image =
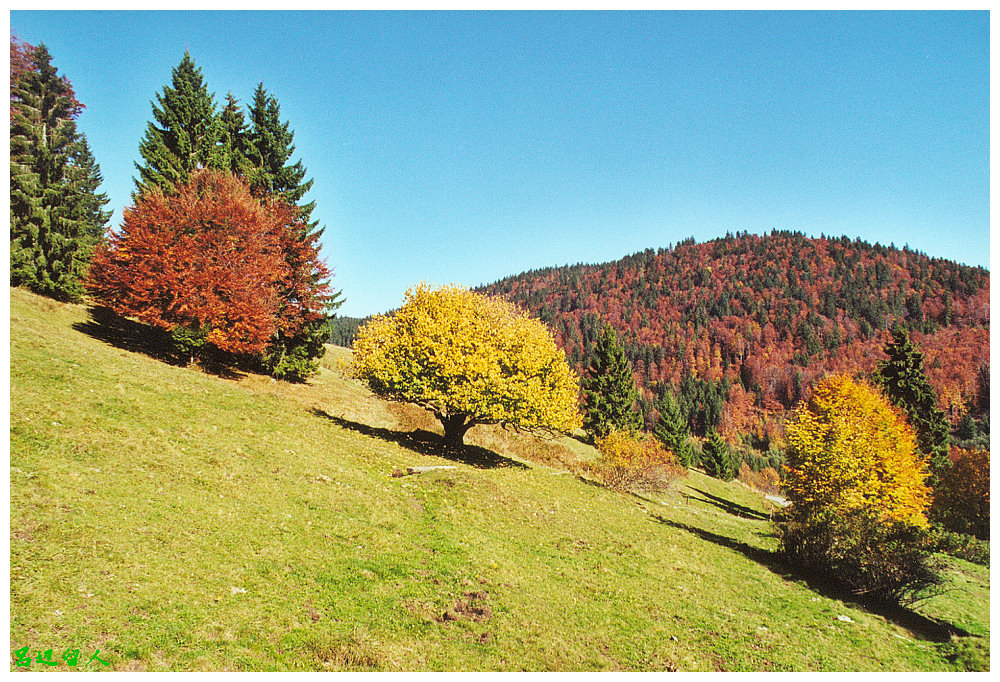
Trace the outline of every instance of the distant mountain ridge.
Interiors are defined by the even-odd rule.
[[[809,238],[800,233],[776,231],[769,235],[737,234],[701,243],[688,238],[672,248],[643,251],[610,263],[546,268],[508,277],[478,290],[512,300],[549,324],[573,365],[582,372],[603,321],[612,324],[624,341],[644,396],[642,405],[649,421],[655,397],[670,387],[687,397],[695,431],[718,425],[727,435],[756,434],[765,444],[777,431],[777,419],[803,397],[815,378],[832,371],[874,371],[893,323],[902,324],[925,354],[925,368],[951,421],[958,421],[976,402],[977,378],[989,365],[989,271],[903,249],[846,238]]]

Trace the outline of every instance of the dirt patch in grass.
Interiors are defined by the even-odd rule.
[[[438,618],[439,622],[461,621],[465,620],[479,623],[487,621],[493,617],[492,609],[486,602],[488,598],[487,593],[481,591],[465,592],[462,598],[457,599],[451,608],[446,611]]]

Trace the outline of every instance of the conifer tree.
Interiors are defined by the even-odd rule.
[[[717,431],[711,429],[704,447],[703,466],[709,475],[727,482],[733,480],[738,472],[739,462],[729,446]]]
[[[319,238],[324,230],[317,229],[318,223],[309,221],[316,202],[300,203],[313,184],[312,179],[304,181],[306,171],[301,160],[288,164],[294,152],[293,135],[288,122],[281,122],[280,107],[276,99],[267,93],[262,84],[258,84],[249,109],[249,122],[243,147],[246,158],[246,178],[251,189],[259,194],[277,197],[298,208],[303,223],[306,227],[297,238],[310,243]],[[280,332],[263,357],[265,369],[274,376],[294,380],[300,380],[315,370],[324,352],[324,344],[330,334],[327,319],[322,319],[303,326],[294,337]],[[340,292],[336,292],[329,303],[330,311],[336,309],[343,301],[338,299]],[[232,124],[228,124],[226,129],[232,129]],[[290,291],[286,298],[292,298]]]
[[[641,427],[641,415],[634,408],[638,395],[631,366],[613,328],[606,323],[595,345],[593,358],[588,369],[588,376],[581,382],[584,393],[584,428],[595,437],[601,438],[613,431],[633,431]]]
[[[58,75],[45,44],[30,51],[30,66],[19,69],[16,77],[12,74],[10,137],[11,222],[10,279],[13,286],[25,286],[38,293],[66,301],[78,301],[83,293],[81,281],[87,267],[93,247],[100,239],[110,214],[102,209],[108,202],[106,195],[96,193],[102,178],[85,137],[77,131],[75,120],[82,108],[67,78]]]
[[[187,180],[191,171],[201,167],[220,167],[217,144],[221,129],[216,118],[214,96],[208,92],[200,71],[186,50],[184,56],[178,66],[172,70],[172,86],[164,86],[162,94],[157,94],[153,109],[154,122],[148,122],[146,134],[140,145],[140,152],[145,164],[135,164],[141,176],[135,181],[138,193],[157,187],[168,191]]]
[[[238,100],[229,92],[226,98],[226,102],[218,117],[218,136],[217,153],[213,161],[213,167],[226,170],[245,179],[252,175],[253,167],[248,157],[249,153],[249,128]]]
[[[316,230],[317,223],[309,223],[316,202],[298,203],[313,185],[313,180],[303,181],[307,171],[300,160],[292,164],[287,164],[296,149],[292,143],[294,134],[289,128],[289,122],[281,122],[279,105],[276,99],[267,93],[261,82],[255,92],[249,110],[248,158],[254,169],[248,179],[250,189],[281,197],[299,208],[303,219],[317,236],[322,235],[322,230]]]
[[[880,363],[875,380],[892,403],[904,411],[910,424],[916,433],[918,448],[928,459],[931,474],[927,481],[932,488],[936,488],[943,474],[950,468],[949,452],[949,428],[943,411],[937,405],[937,397],[923,370],[923,354],[919,352],[906,331],[896,325],[892,331],[892,341],[884,348],[889,360]]]
[[[689,442],[690,434],[687,423],[680,409],[679,403],[671,391],[667,390],[656,406],[660,416],[653,433],[677,458],[686,468],[694,465],[693,450]]]

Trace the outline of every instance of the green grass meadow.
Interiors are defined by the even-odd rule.
[[[479,427],[469,433],[470,456],[461,460],[439,457],[433,420],[411,408],[383,403],[337,370],[350,353],[330,347],[320,373],[307,384],[292,385],[253,375],[222,376],[165,363],[102,331],[84,306],[62,304],[11,289],[10,538],[11,670],[18,668],[14,651],[28,646],[32,670],[74,668],[39,664],[35,656],[51,648],[55,662],[67,648],[81,651],[76,669],[146,671],[175,670],[414,670],[948,671],[989,653],[989,570],[952,559],[949,590],[903,614],[873,613],[787,574],[771,553],[775,546],[764,501],[755,492],[692,472],[666,494],[650,499],[613,492],[575,476],[574,466],[595,453],[572,437],[545,442]],[[457,468],[394,478],[394,469],[445,464]],[[928,623],[964,633],[950,640],[928,630]],[[86,661],[96,649],[107,664]]]

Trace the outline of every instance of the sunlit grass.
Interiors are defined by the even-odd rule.
[[[574,438],[540,442],[485,427],[471,430],[467,442],[500,455],[488,469],[435,456],[431,437],[408,438],[407,431],[437,429],[432,419],[377,400],[335,369],[344,349],[331,349],[318,376],[307,385],[291,385],[256,376],[226,379],[117,348],[82,332],[88,311],[11,290],[11,647],[32,651],[81,649],[82,663],[94,652],[120,670],[950,670],[942,648],[875,614],[820,594],[786,575],[769,557],[775,544],[761,499],[745,489],[694,473],[666,494],[650,500],[612,492],[573,476],[574,463],[594,456],[592,449]],[[927,613],[988,639],[988,569],[956,563],[962,587],[922,606]],[[458,468],[394,479],[393,470],[434,463]]]

